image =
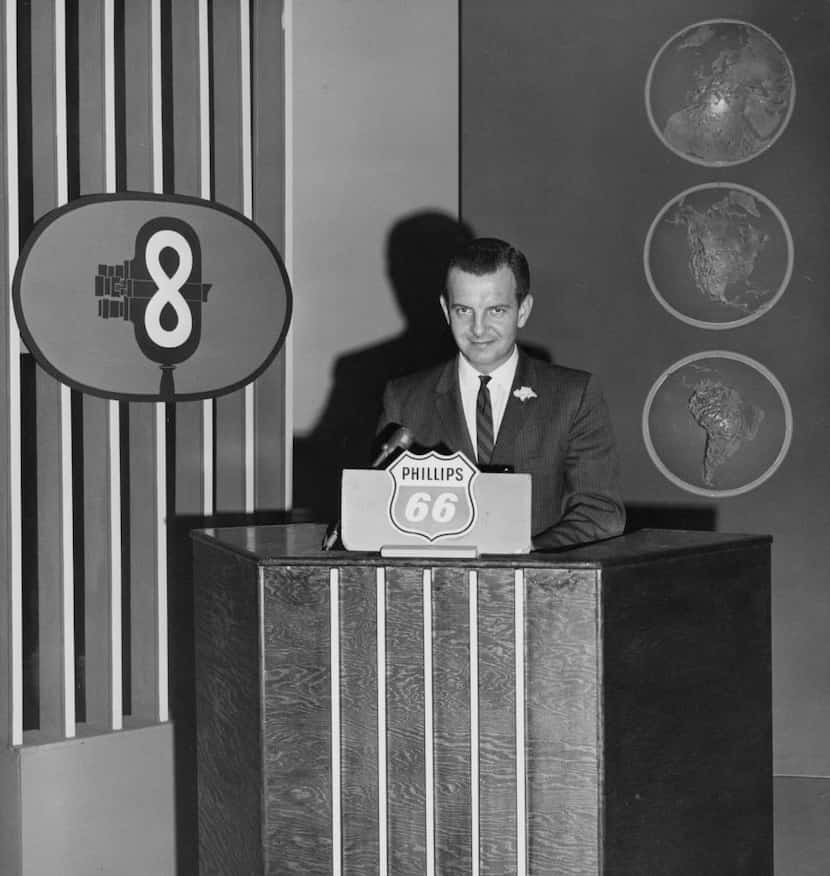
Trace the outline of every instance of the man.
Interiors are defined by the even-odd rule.
[[[393,422],[409,428],[419,444],[461,450],[481,467],[509,467],[532,475],[532,532],[534,549],[558,548],[607,538],[622,533],[625,517],[618,484],[618,463],[608,411],[594,377],[585,372],[546,364],[526,356],[516,345],[517,331],[527,323],[533,304],[526,256],[504,241],[479,237],[466,245],[450,259],[441,305],[458,349],[458,356],[443,365],[390,382],[385,389],[381,429]]]

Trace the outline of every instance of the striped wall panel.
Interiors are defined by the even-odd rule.
[[[0,601],[0,742],[74,737],[79,723],[97,730],[118,730],[131,720],[165,721],[177,698],[192,698],[192,660],[187,657],[192,600],[187,532],[220,514],[252,515],[284,509],[287,505],[286,362],[281,354],[255,386],[214,402],[174,405],[119,403],[76,394],[44,374],[21,347],[10,303],[11,281],[18,253],[35,222],[49,210],[78,196],[129,189],[195,195],[232,206],[260,223],[281,251],[284,237],[284,132],[282,3],[257,0],[34,0],[30,3],[3,0],[2,7],[2,176],[0,180],[0,264],[2,279],[0,394],[2,399],[0,547],[5,565]]]
[[[415,874],[599,873],[598,698],[599,653],[596,644],[597,579],[594,571],[555,573],[505,569],[329,567],[263,568],[262,592],[264,821],[265,872],[302,872],[308,874]],[[226,580],[229,600],[251,603],[250,596]]]

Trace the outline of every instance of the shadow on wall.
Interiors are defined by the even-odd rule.
[[[451,357],[456,349],[439,305],[439,297],[443,289],[447,262],[454,251],[474,236],[471,228],[446,213],[438,211],[420,211],[403,217],[393,225],[386,238],[387,278],[405,323],[402,333],[367,347],[346,353],[337,359],[334,366],[332,386],[320,418],[307,436],[294,440],[294,507],[309,512],[316,520],[335,520],[338,516],[340,473],[344,467],[367,467],[372,459],[375,434],[381,408],[383,388],[388,380],[432,366]]]

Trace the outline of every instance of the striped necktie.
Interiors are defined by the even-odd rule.
[[[494,444],[494,432],[490,393],[487,385],[492,378],[488,375],[480,375],[480,385],[477,397],[476,412],[477,456],[479,465],[485,465],[489,463],[492,455]]]

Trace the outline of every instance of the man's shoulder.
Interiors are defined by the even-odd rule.
[[[579,388],[584,388],[593,377],[591,373],[584,370],[551,363],[542,360],[529,357],[530,367],[536,378],[543,382],[560,386]]]

